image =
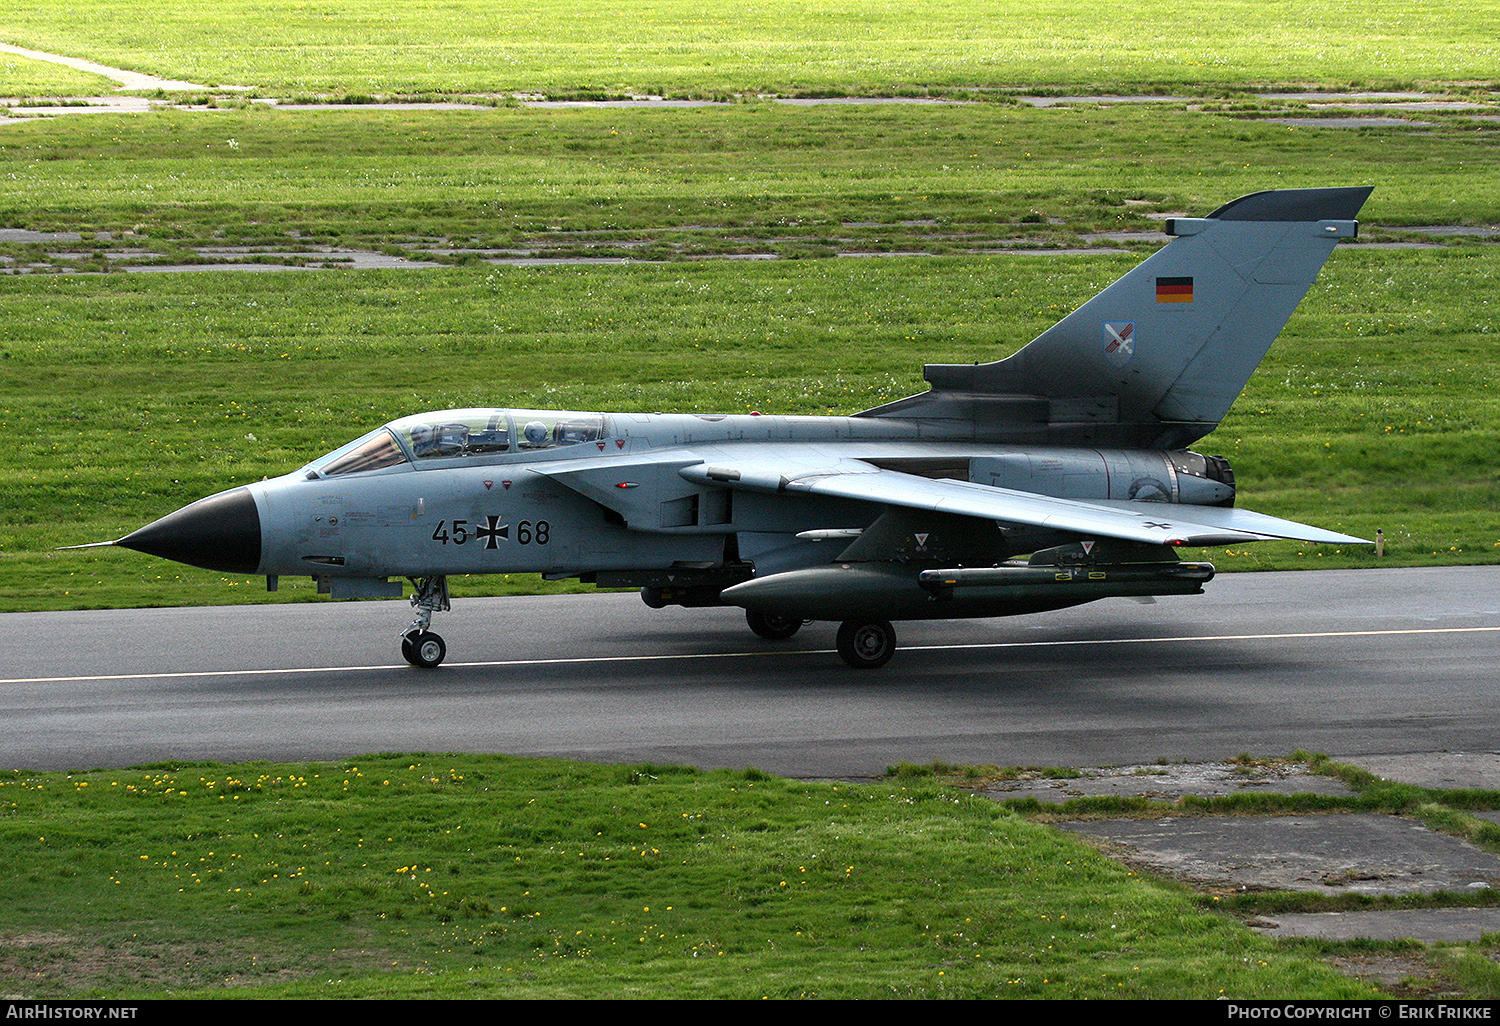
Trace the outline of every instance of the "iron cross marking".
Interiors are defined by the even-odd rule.
[[[498,539],[508,539],[509,525],[501,525],[497,522],[501,519],[496,515],[487,515],[487,525],[482,527],[476,527],[475,532],[476,538],[484,539],[486,550],[498,549]]]

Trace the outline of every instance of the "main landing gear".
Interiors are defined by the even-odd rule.
[[[446,656],[446,644],[442,638],[428,629],[434,612],[447,611],[451,608],[445,575],[426,578],[410,578],[416,593],[409,602],[419,611],[416,617],[402,635],[401,652],[407,662],[419,668],[430,669],[439,665]]]
[[[753,633],[766,640],[786,640],[795,635],[805,622],[799,618],[775,614],[758,612],[753,610],[746,613],[746,620]]]
[[[857,669],[876,669],[886,664],[895,652],[897,644],[895,631],[889,621],[866,621],[850,620],[841,623],[837,635],[837,648],[840,656],[850,666]]]
[[[848,620],[840,625],[837,635],[837,649],[842,659],[850,666],[857,669],[875,669],[885,665],[894,654],[897,646],[896,632],[888,621]],[[807,621],[792,616],[751,610],[746,612],[746,620],[751,630],[761,638],[769,640],[786,640],[795,635]]]

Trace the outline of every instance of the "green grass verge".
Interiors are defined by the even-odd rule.
[[[1314,952],[1283,948],[1206,909],[1178,888],[1148,880],[1047,827],[1027,822],[993,802],[918,779],[863,785],[794,782],[753,771],[708,773],[652,766],[603,767],[487,756],[391,755],[317,764],[173,764],[119,771],[0,774],[0,837],[15,869],[0,880],[0,977],[8,994],[27,997],[786,997],[1359,998],[1375,992],[1332,971]]]
[[[980,105],[796,107],[761,103],[684,110],[506,108],[462,111],[162,111],[149,115],[96,115],[12,124],[0,136],[0,226],[84,233],[82,242],[0,246],[15,263],[103,271],[121,260],[198,262],[189,247],[261,246],[298,253],[320,244],[420,253],[432,247],[647,258],[753,254],[812,257],[842,252],[962,253],[1008,245],[1047,247],[1092,245],[1090,233],[1159,230],[1165,212],[1204,213],[1241,194],[1276,187],[1375,185],[1362,219],[1374,226],[1489,225],[1500,219],[1500,163],[1494,126],[1457,115],[1428,116],[1420,130],[1299,127],[1260,120],[1255,113],[1092,107],[1041,110]]]
[[[0,97],[18,97],[23,98],[93,96],[106,94],[116,89],[116,83],[97,75],[80,71],[52,62],[31,59],[6,52],[0,52]]]
[[[1316,83],[1389,87],[1438,82],[1491,83],[1496,74],[1493,48],[1476,42],[1500,38],[1500,18],[1487,4],[1413,5],[1396,0],[1302,3],[1295,8],[1236,0],[1210,0],[1185,15],[1180,4],[1143,0],[1099,18],[1097,6],[1078,0],[1021,3],[1014,0],[911,0],[875,5],[844,0],[812,4],[775,0],[754,4],[628,0],[608,5],[569,0],[503,8],[478,0],[352,0],[336,5],[230,0],[189,9],[171,0],[76,0],[65,19],[41,0],[12,0],[6,11],[5,41],[188,81],[337,94],[535,90],[551,93],[609,94],[629,90],[712,95],[759,90],[876,93],[939,87],[1045,87],[1106,82],[1113,88],[1229,88]]]

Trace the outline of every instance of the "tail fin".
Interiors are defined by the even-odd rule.
[[[1173,241],[1006,360],[976,365],[928,365],[923,372],[932,390],[868,411],[861,416],[973,422],[977,434],[1067,444],[1107,444],[1172,448],[1184,446],[1214,430],[1318,274],[1337,240],[1357,235],[1356,216],[1371,187],[1261,191],[1230,202],[1205,217],[1168,220],[1167,231]]]

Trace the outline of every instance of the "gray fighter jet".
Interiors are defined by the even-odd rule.
[[[1361,539],[1235,508],[1234,474],[1226,460],[1186,449],[1218,425],[1340,239],[1354,238],[1368,187],[1266,191],[1238,198],[1204,217],[1167,220],[1171,242],[1015,354],[991,364],[926,366],[928,391],[847,417],[670,415],[471,409],[426,413],[395,420],[284,476],[203,498],[111,544],[221,572],[264,575],[273,590],[280,575],[309,575],[332,597],[399,597],[410,580],[417,616],[401,635],[402,654],[415,667],[436,667],[447,652],[430,619],[447,608],[450,575],[522,572],[640,590],[647,606],[742,606],[752,631],[766,639],[787,639],[809,621],[838,621],[838,651],[853,668],[881,667],[897,647],[891,620],[1006,616],[1056,609],[1110,597],[1200,593],[1214,566],[1179,560],[1177,549],[1279,539],[1351,544]]]

